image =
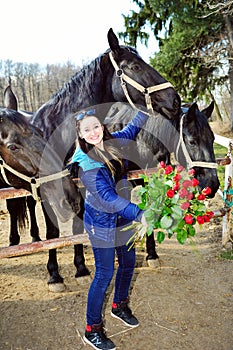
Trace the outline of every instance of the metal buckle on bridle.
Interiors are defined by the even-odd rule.
[[[122,77],[123,73],[123,70],[122,69],[118,69],[116,72],[116,76],[121,77]]]

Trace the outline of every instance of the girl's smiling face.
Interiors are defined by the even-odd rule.
[[[98,146],[102,148],[103,140],[103,129],[104,129],[103,125],[101,125],[100,121],[94,116],[89,116],[87,117],[86,117],[80,121],[79,136],[84,139],[85,139],[86,142],[95,146]]]

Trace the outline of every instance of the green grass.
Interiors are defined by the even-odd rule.
[[[233,260],[233,250],[229,250],[231,251],[221,252],[220,257],[223,259],[229,260]]]

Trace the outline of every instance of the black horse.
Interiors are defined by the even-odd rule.
[[[187,168],[193,168],[195,171],[195,176],[199,181],[199,191],[208,186],[212,191],[209,197],[214,197],[220,185],[217,175],[215,158],[213,146],[214,140],[214,135],[209,125],[208,121],[214,109],[214,104],[213,102],[201,112],[195,102],[188,108],[184,108],[178,119],[171,120],[165,119],[159,113],[156,118],[149,118],[135,140],[135,145],[131,144],[129,148],[124,150],[124,155],[129,161],[129,170],[143,169],[155,167],[159,161],[163,161],[167,164],[171,164],[171,154],[174,154],[177,162]],[[112,105],[105,120],[105,123],[110,131],[115,131],[120,130],[135,116],[135,112],[128,104],[116,103]],[[147,259],[149,263],[158,258],[155,248],[155,244],[154,235],[149,235],[146,240],[147,252]],[[133,187],[144,184],[142,180],[131,181]]]
[[[174,119],[178,118],[180,111],[180,98],[176,92],[166,80],[156,71],[142,60],[142,59],[134,49],[127,46],[120,46],[117,38],[111,28],[108,33],[108,40],[110,48],[104,53],[78,72],[46,103],[34,114],[31,120],[31,124],[39,128],[42,132],[45,139],[58,152],[60,157],[63,158],[65,165],[74,150],[76,135],[74,118],[72,118],[73,113],[77,113],[81,109],[95,106],[99,112],[104,118],[109,108],[109,104],[118,101],[127,101],[124,89],[127,87],[127,93],[130,97],[132,103],[139,105],[143,108],[147,107],[161,113],[165,118]],[[75,245],[74,263],[77,269],[75,277],[84,276],[90,274],[85,265],[83,249],[83,245]],[[59,224],[51,210],[52,219],[46,223],[46,231],[54,231],[54,237],[59,237]],[[56,253],[56,249],[49,252],[54,260],[55,279],[49,280],[49,284],[64,281],[58,272],[58,268]],[[83,233],[82,210],[73,222],[73,234]]]
[[[11,198],[6,200],[7,209],[9,213],[10,219],[10,223],[9,246],[20,244],[20,232],[25,229],[26,225],[28,221],[27,209],[28,207],[30,219],[30,234],[32,238],[32,242],[40,241],[39,230],[37,223],[35,210],[36,202],[32,196],[26,196],[28,197]],[[10,86],[8,86],[4,92],[4,104],[5,108],[11,109],[17,111],[25,116],[28,120],[32,117],[32,113],[24,112],[18,110],[18,103],[17,99]],[[0,173],[0,188],[4,188],[11,187],[4,180]]]
[[[47,224],[52,222],[53,215],[61,221],[64,222],[76,216],[80,210],[80,206],[81,196],[79,190],[70,177],[66,169],[61,172],[60,170],[63,166],[61,160],[53,149],[49,147],[48,143],[44,139],[39,129],[32,125],[23,115],[12,109],[0,108],[0,139],[1,173],[6,182],[16,188],[23,188],[31,192],[35,199],[43,198],[41,203]],[[54,266],[54,260],[53,251],[49,251],[49,257],[47,266],[50,276],[50,281],[52,285],[53,280],[58,280],[60,276],[57,276],[58,266]],[[53,230],[54,224],[50,224],[52,229],[47,231],[47,239],[51,239],[57,237],[57,231]],[[49,211],[52,206],[53,211]]]

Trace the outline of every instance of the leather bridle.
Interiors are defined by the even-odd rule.
[[[122,68],[119,67],[114,59],[112,51],[110,51],[109,54],[110,59],[114,68],[116,72],[117,77],[120,79],[122,88],[127,99],[131,106],[135,109],[137,109],[135,105],[129,95],[127,90],[127,86],[126,83],[130,84],[132,86],[139,91],[144,94],[146,106],[149,113],[153,113],[153,106],[152,108],[151,98],[150,94],[156,91],[158,91],[172,87],[173,87],[171,83],[169,82],[163,83],[153,86],[149,87],[145,87],[140,84],[125,74]]]

